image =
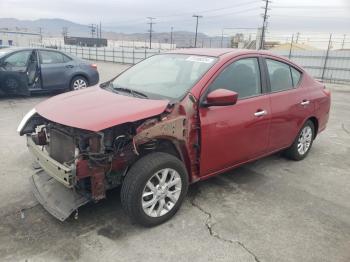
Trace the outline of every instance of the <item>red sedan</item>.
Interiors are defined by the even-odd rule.
[[[175,214],[185,197],[189,184],[208,178],[240,165],[283,150],[287,157],[294,160],[300,160],[306,157],[317,134],[324,130],[328,121],[330,106],[330,93],[323,84],[315,80],[303,69],[285,58],[263,51],[226,49],[184,49],[154,56],[141,62],[104,84],[84,90],[58,95],[39,104],[24,117],[18,128],[21,135],[26,134],[28,147],[43,170],[33,176],[34,193],[39,201],[52,214],[61,220],[65,219],[80,206],[90,201],[98,201],[106,197],[106,191],[121,185],[121,199],[123,207],[132,220],[146,226],[154,226],[167,220]]]

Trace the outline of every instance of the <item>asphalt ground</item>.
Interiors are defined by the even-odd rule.
[[[23,115],[38,103],[50,95],[37,95],[30,98],[10,97],[0,99],[0,257],[0,261],[270,261],[333,261],[350,262],[350,87],[329,85],[332,91],[332,106],[330,119],[327,129],[317,137],[307,158],[299,162],[290,161],[277,154],[268,157],[191,186],[187,197],[182,207],[174,218],[164,224],[154,228],[144,228],[131,224],[121,208],[119,190],[109,192],[106,200],[80,208],[77,221],[72,217],[64,222],[60,222],[47,213],[36,201],[32,194],[29,179],[34,172],[31,167],[32,159],[25,145],[25,139],[16,133],[16,128]],[[128,66],[108,63],[98,63],[102,81],[108,80]]]

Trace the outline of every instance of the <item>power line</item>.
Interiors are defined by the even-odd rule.
[[[201,11],[195,12],[198,13],[203,13],[216,12],[222,10],[233,9],[237,9],[237,7],[241,7],[252,4],[253,3],[257,3],[257,1],[252,1],[244,3],[238,4],[234,6],[220,8],[212,9],[208,9]],[[160,23],[164,23],[169,22],[180,19],[182,20],[180,22],[187,21],[185,20],[190,21],[190,19],[182,19],[181,18],[187,15],[191,12],[185,12],[181,13],[173,14],[157,16],[157,18],[162,18],[179,17],[179,18],[175,18],[168,20],[157,22]],[[230,15],[255,10],[259,10],[259,7],[255,7],[253,8],[245,9],[227,13],[222,14],[218,14],[206,16],[206,18],[209,17],[216,17]],[[142,24],[142,19],[132,19],[134,20],[129,20],[125,22],[121,22],[122,23],[118,25],[120,26],[131,25]],[[114,26],[104,26],[110,28],[114,28]]]
[[[150,25],[149,34],[149,47],[151,50],[152,46],[152,35],[153,29],[152,31],[153,25],[154,24],[156,24],[152,21],[156,18],[152,17],[147,17],[148,20],[149,18],[149,22],[148,24]]]

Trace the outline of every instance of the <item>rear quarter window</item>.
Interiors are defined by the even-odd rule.
[[[292,79],[293,83],[293,87],[295,87],[299,84],[301,77],[301,72],[300,72],[294,68],[292,67],[290,67],[291,71]]]

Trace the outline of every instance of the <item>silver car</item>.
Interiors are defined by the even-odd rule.
[[[5,48],[0,50],[0,94],[12,94],[29,95],[34,92],[38,92],[58,90],[75,90],[85,88],[97,84],[99,80],[99,75],[96,65],[92,63],[54,49],[40,48]]]

